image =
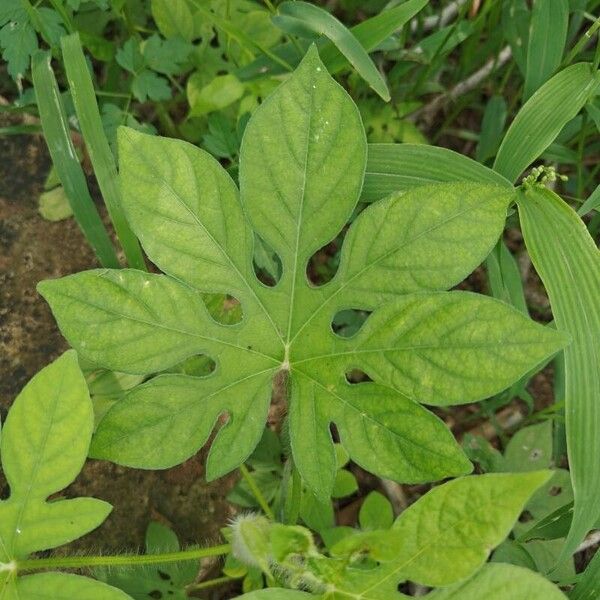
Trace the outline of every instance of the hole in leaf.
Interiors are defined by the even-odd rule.
[[[552,496],[557,496],[561,494],[563,490],[562,491],[562,487],[558,486],[552,486],[549,490],[549,495]]]
[[[351,384],[359,384],[357,383],[372,381],[372,379],[363,371],[359,369],[355,368],[348,371],[345,374],[346,381]]]
[[[526,523],[532,521],[534,518],[532,514],[528,511],[524,511],[520,516],[518,520],[519,520],[520,523]]]
[[[214,372],[216,365],[215,361],[207,355],[197,355],[189,358],[169,369],[169,373],[177,373],[197,377],[205,377]]]
[[[356,334],[361,328],[370,314],[372,312],[356,309],[345,309],[335,314],[331,324],[333,332],[340,337],[347,338]]]
[[[163,598],[163,595],[161,591],[159,590],[154,590],[148,593],[148,595],[149,597],[154,599],[159,600]]]
[[[243,310],[241,304],[238,299],[229,295],[221,294],[206,293],[202,294],[204,302],[208,311],[214,320],[225,325],[232,325],[241,322],[243,315]]]
[[[157,572],[160,578],[167,581],[171,579],[171,576],[167,573],[164,572],[160,570],[157,570]]]
[[[253,262],[254,271],[258,279],[265,285],[269,287],[273,287],[280,281],[282,270],[282,266],[280,258],[274,250],[261,238],[255,234]]]
[[[321,248],[311,256],[307,263],[306,272],[307,279],[316,286],[323,285],[331,281],[337,272],[339,265],[341,242],[340,236]]]

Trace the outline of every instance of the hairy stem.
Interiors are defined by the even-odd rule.
[[[121,555],[54,557],[17,561],[17,572],[53,569],[65,569],[110,566],[133,566],[150,565],[197,560],[203,558],[225,555],[230,551],[230,544],[225,544],[206,548],[198,548],[169,553],[139,555],[127,554]]]

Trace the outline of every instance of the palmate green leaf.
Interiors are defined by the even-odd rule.
[[[600,470],[597,465],[600,454],[600,439],[597,434],[600,423],[600,356],[598,352],[598,340],[600,336],[600,256],[597,248],[585,225],[573,210],[553,192],[540,186],[528,186],[518,197],[519,214],[527,249],[548,293],[557,328],[572,335],[572,342],[564,351],[567,444],[575,501],[572,525],[563,555],[568,556],[600,517],[600,507],[597,500],[600,489]]]
[[[54,573],[17,578],[14,566],[34,552],[51,549],[74,540],[94,529],[104,521],[111,509],[108,503],[92,498],[81,498],[47,501],[48,497],[60,491],[74,480],[86,458],[93,427],[93,410],[86,383],[74,352],[69,351],[34,377],[18,396],[10,410],[2,432],[1,451],[3,470],[10,488],[9,498],[0,502],[0,576],[0,596],[3,600],[79,598],[84,599],[126,599],[128,595],[86,578]]]
[[[435,591],[430,596],[431,600],[480,600],[484,598],[488,600],[566,600],[566,596],[552,583],[537,573],[524,568],[506,564],[497,563],[487,565],[468,581],[449,588]]]
[[[520,174],[548,148],[568,121],[574,118],[600,85],[600,75],[598,71],[594,71],[590,63],[577,63],[566,68],[554,76],[538,89],[517,114],[506,134],[496,157],[493,169],[512,182],[516,181]]]
[[[207,476],[215,479],[247,459],[262,435],[274,380],[287,380],[291,444],[295,463],[308,486],[322,497],[332,492],[337,464],[329,424],[336,424],[342,443],[354,461],[381,475],[404,481],[425,481],[468,472],[471,466],[442,422],[419,405],[420,401],[443,405],[478,400],[501,390],[561,347],[565,340],[496,300],[457,292],[439,292],[457,284],[486,257],[503,229],[505,214],[514,192],[494,185],[460,184],[426,186],[372,205],[355,220],[345,241],[338,273],[328,284],[315,288],[305,275],[310,256],[338,235],[352,215],[360,193],[366,161],[366,142],[358,111],[344,90],[329,77],[313,48],[291,77],[256,110],[245,131],[240,158],[241,202],[231,178],[211,156],[183,142],[152,137],[122,128],[119,147],[123,205],[130,223],[151,260],[168,275],[150,275],[132,270],[92,271],[40,284],[65,336],[86,359],[117,371],[145,374],[160,372],[195,354],[208,354],[216,363],[215,371],[206,378],[161,374],[128,393],[100,422],[91,455],[142,468],[164,468],[179,463],[197,451],[221,416],[228,418],[213,441],[207,464]],[[284,269],[280,280],[272,289],[257,281],[252,264],[254,231],[278,254]],[[229,293],[240,301],[244,315],[240,323],[225,325],[215,322],[203,306],[201,292]],[[331,326],[335,314],[349,308],[374,311],[355,337],[337,337]],[[344,375],[353,368],[363,369],[375,382],[351,385]]]

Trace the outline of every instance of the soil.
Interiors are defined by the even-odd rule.
[[[0,414],[4,420],[10,405],[24,384],[41,368],[59,356],[68,346],[60,334],[48,307],[36,290],[39,280],[58,277],[98,266],[75,221],[70,219],[55,223],[46,221],[38,214],[37,203],[51,163],[41,136],[0,136],[0,294]],[[203,477],[204,451],[178,467],[163,471],[149,471],[126,469],[104,461],[88,461],[81,475],[65,492],[65,497],[94,496],[110,502],[114,507],[112,514],[101,527],[64,550],[106,553],[143,548],[145,530],[150,520],[159,520],[175,529],[183,543],[215,543],[220,539],[219,530],[232,516],[232,509],[224,499],[234,480],[232,476],[207,484]],[[9,490],[0,477],[1,497],[7,497]]]

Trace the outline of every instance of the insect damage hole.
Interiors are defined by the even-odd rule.
[[[259,236],[255,233],[254,242],[253,267],[256,277],[265,285],[269,287],[275,287],[281,278],[282,270],[282,264],[279,255]]]
[[[243,317],[243,309],[241,304],[238,299],[233,296],[227,294],[213,293],[204,293],[202,296],[206,307],[209,313],[214,320],[224,325],[233,325],[242,321]]]
[[[353,308],[341,310],[334,315],[331,325],[332,331],[337,335],[344,338],[348,338],[358,333],[371,313],[372,312]]]

